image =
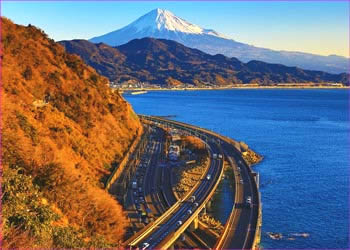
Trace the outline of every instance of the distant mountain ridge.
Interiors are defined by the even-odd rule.
[[[273,63],[283,64],[289,66],[295,66],[306,69],[326,71],[332,73],[341,73],[349,71],[349,59],[341,56],[332,55],[328,56],[324,56],[300,52],[278,51],[254,46],[238,42],[210,29],[204,29],[194,24],[192,24],[176,16],[168,10],[156,9],[151,11],[125,27],[103,35],[91,38],[89,41],[96,43],[105,43],[111,46],[116,46],[124,44],[134,39],[149,37],[173,40],[192,48],[196,48],[213,55],[218,54],[223,54],[229,57],[235,57],[244,62],[248,62],[252,60],[258,60]]]
[[[247,83],[257,83],[261,84],[282,83],[325,82],[339,82],[348,84],[348,75],[344,73],[342,74],[331,74],[326,72],[305,70],[295,67],[289,67],[279,64],[271,64],[255,60],[248,63],[244,63],[235,58],[229,58],[223,55],[219,54],[213,56],[196,49],[189,48],[181,44],[171,40],[148,38],[135,39],[123,45],[114,48],[102,43],[95,44],[85,40],[62,41],[60,42],[66,49],[70,53],[78,54],[86,63],[95,68],[97,72],[107,77],[112,81],[119,82],[123,82],[131,80],[152,83],[150,84],[169,85],[189,84],[197,86],[209,84],[218,85],[223,85]]]

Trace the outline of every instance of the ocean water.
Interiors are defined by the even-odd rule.
[[[260,175],[260,189],[262,197],[263,209],[262,246],[268,248],[349,248],[349,92],[345,90],[285,90],[230,90],[196,91],[162,91],[124,97],[130,102],[137,113],[152,115],[176,115],[173,119],[207,128],[240,141],[244,141],[253,149],[264,156],[264,160],[254,168]],[[285,236],[280,240],[270,239],[266,232],[278,232]],[[293,234],[308,233],[308,238]]]

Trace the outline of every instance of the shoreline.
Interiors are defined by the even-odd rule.
[[[344,86],[340,87],[336,86],[240,86],[238,87],[228,87],[200,88],[171,88],[173,89],[165,88],[139,88],[123,89],[119,89],[119,91],[124,92],[145,91],[189,91],[208,90],[206,91],[215,90],[227,90],[256,89],[256,90],[261,89],[314,89],[334,89],[349,90],[350,86]]]

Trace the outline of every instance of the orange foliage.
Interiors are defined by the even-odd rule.
[[[193,136],[186,136],[182,137],[182,139],[184,142],[186,147],[190,148],[193,151],[197,151],[199,153],[205,153],[205,145],[202,140],[197,137]]]
[[[15,24],[5,18],[1,18],[2,38],[2,98],[3,150],[2,154],[3,164],[10,166],[21,166],[31,175],[40,180],[46,179],[50,182],[41,185],[45,197],[59,209],[70,223],[86,230],[92,235],[101,235],[110,242],[115,244],[122,238],[127,221],[121,207],[114,198],[102,189],[99,181],[102,176],[109,173],[103,165],[119,160],[142,128],[138,119],[131,107],[117,92],[112,93],[108,86],[108,80],[96,73],[94,69],[85,65],[79,57],[65,53],[64,48],[50,39],[40,30],[30,25],[26,27]]]

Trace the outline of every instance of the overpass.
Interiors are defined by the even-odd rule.
[[[226,223],[224,233],[217,243],[215,248],[251,248],[255,248],[260,238],[261,212],[260,198],[256,181],[256,176],[242,158],[240,151],[239,143],[208,130],[183,123],[158,117],[139,115],[140,119],[149,121],[156,125],[175,128],[184,131],[201,138],[206,141],[211,154],[220,154],[224,155],[231,165],[235,173],[238,173],[237,165],[232,162],[236,160],[240,164],[242,169],[241,176],[244,180],[244,184],[240,185],[236,176],[235,186],[236,186],[235,202],[230,216]],[[196,226],[198,215],[212,197],[220,181],[223,174],[223,159],[212,159],[210,165],[205,176],[209,174],[211,179],[202,178],[186,197],[176,202],[155,221],[150,223],[142,230],[128,240],[125,244],[132,248],[140,247],[145,243],[151,248],[167,248],[171,247],[178,237],[189,227]],[[247,197],[249,194],[252,198],[253,206],[249,209],[245,209],[243,197]],[[188,198],[193,195],[196,197],[196,201],[190,202]]]

